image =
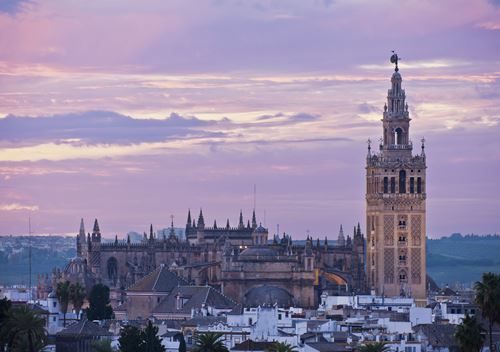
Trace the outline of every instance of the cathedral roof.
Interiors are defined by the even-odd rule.
[[[263,257],[272,258],[277,256],[277,252],[275,250],[268,246],[255,246],[247,248],[240,253],[239,256],[244,258],[247,257]]]
[[[136,291],[145,292],[170,292],[176,287],[180,285],[186,285],[187,283],[185,280],[173,272],[169,271],[166,266],[162,264],[158,268],[147,275],[128,288],[127,291],[138,292]]]
[[[268,233],[268,230],[261,225],[263,224],[260,224],[254,231],[254,233]]]
[[[209,286],[178,286],[154,309],[153,313],[168,313],[191,314],[192,309],[199,309],[205,306],[210,306],[219,309],[232,309],[237,304],[228,297],[224,295],[219,291]],[[178,305],[180,301],[182,304]]]
[[[287,308],[293,306],[293,295],[285,289],[279,287],[267,285],[264,285],[259,287],[255,287],[249,290],[245,295],[245,306],[247,307],[268,306],[272,306],[276,304],[280,307],[285,307]]]

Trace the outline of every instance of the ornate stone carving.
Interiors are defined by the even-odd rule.
[[[386,246],[390,246],[394,245],[394,216],[392,215],[384,215],[384,242]]]
[[[411,251],[411,279],[413,284],[420,284],[421,282],[421,261],[420,250],[415,248],[414,247]]]
[[[390,248],[385,248],[384,251],[384,282],[388,284],[390,284],[394,283],[394,249]]]
[[[412,215],[411,218],[411,229],[412,245],[416,246],[420,246],[421,244],[421,226],[422,228],[421,221],[421,216],[419,215]]]

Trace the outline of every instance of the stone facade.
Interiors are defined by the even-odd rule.
[[[396,67],[391,79],[391,89],[388,90],[387,103],[384,107],[382,123],[383,131],[378,153],[372,153],[370,143],[367,156],[366,177],[367,270],[368,284],[380,295],[392,296],[401,295],[414,297],[419,304],[425,304],[426,294],[425,280],[426,274],[425,240],[426,208],[426,159],[423,142],[420,155],[412,155],[413,145],[409,138],[410,118],[404,89],[401,88],[402,78]]]

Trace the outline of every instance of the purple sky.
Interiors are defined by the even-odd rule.
[[[336,238],[341,222],[347,229],[364,220],[364,172],[367,138],[377,141],[381,134],[381,114],[393,69],[388,59],[393,49],[403,58],[400,65],[412,119],[411,135],[415,145],[425,136],[428,161],[427,235],[436,237],[454,232],[500,233],[500,1],[333,1],[321,0],[273,1],[231,0],[191,1],[65,1],[9,0],[0,2],[0,234],[26,234],[29,215],[36,233],[76,233],[82,216],[89,231],[94,217],[98,217],[104,236],[122,235],[130,230],[145,231],[151,222],[156,227],[166,227],[173,213],[176,226],[184,226],[188,207],[196,214],[202,206],[206,223],[237,223],[240,208],[247,219],[253,207],[253,184],[257,185],[257,218],[274,232],[277,224],[296,238],[305,238],[308,229],[313,236]]]

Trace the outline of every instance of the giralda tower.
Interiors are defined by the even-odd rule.
[[[380,140],[379,153],[372,153],[369,141],[366,170],[367,261],[366,269],[369,286],[379,295],[392,296],[410,296],[416,299],[418,305],[424,305],[426,298],[426,248],[425,244],[426,234],[426,160],[423,141],[420,155],[413,155],[413,146],[409,137],[410,119],[405,93],[401,86],[402,80],[398,67],[398,57],[395,53],[390,59],[396,66],[391,78],[391,87],[388,91],[387,102],[384,108],[382,123],[383,136]]]

